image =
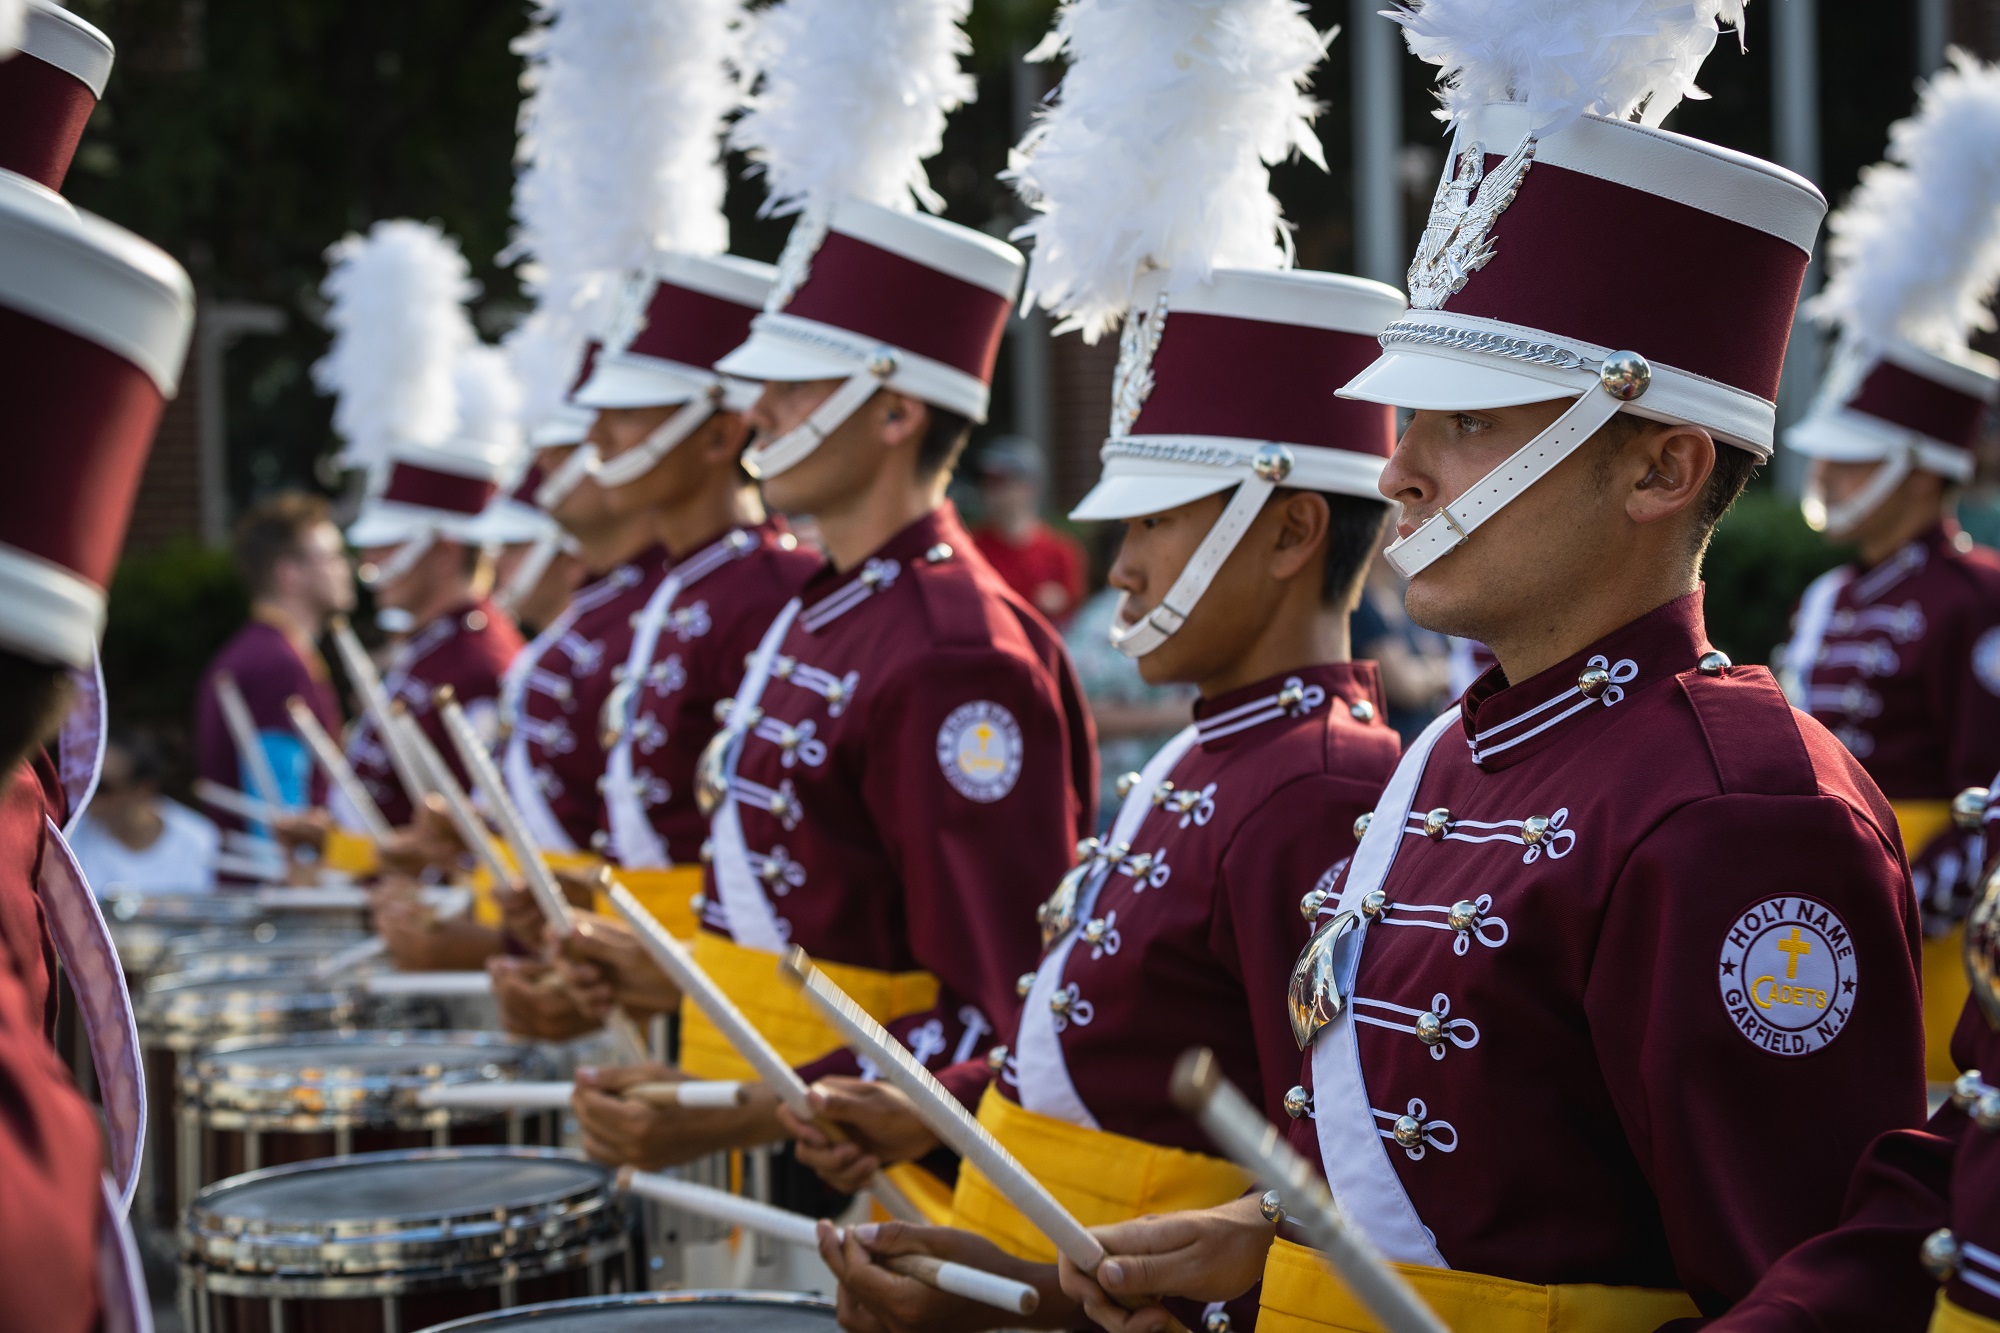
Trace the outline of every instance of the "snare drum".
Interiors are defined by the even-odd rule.
[[[834,1306],[808,1296],[789,1293],[723,1291],[688,1291],[651,1293],[548,1303],[440,1324],[422,1333],[654,1333],[828,1333],[837,1327]]]
[[[424,1107],[418,1093],[433,1085],[548,1078],[551,1064],[532,1047],[487,1032],[370,1031],[233,1038],[203,1048],[192,1056],[180,1086],[181,1149],[193,1163],[195,1188],[267,1166],[368,1152],[472,1144],[551,1145],[556,1143],[557,1113]]]
[[[629,1229],[611,1169],[549,1149],[491,1147],[380,1153],[264,1169],[211,1186],[196,1196],[181,1230],[183,1322],[188,1333],[400,1333],[522,1304],[603,1295],[631,1289]]]
[[[248,931],[205,931],[170,942],[157,969],[162,974],[193,975],[259,971],[271,964],[315,964],[371,937],[360,929],[282,928],[265,921]]]
[[[246,892],[115,894],[104,902],[104,914],[126,972],[134,984],[157,971],[173,941],[207,932],[213,937],[254,932],[264,925],[274,930],[310,929],[360,931],[365,923],[364,907],[352,904],[286,903],[262,900]]]

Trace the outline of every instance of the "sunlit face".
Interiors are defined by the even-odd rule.
[[[300,542],[297,557],[301,585],[307,599],[324,614],[344,613],[353,610],[356,597],[353,573],[341,533],[331,522],[323,522],[308,530]]]
[[[604,489],[586,475],[550,511],[552,517],[573,535],[586,536],[598,532],[613,516],[615,512]],[[545,479],[554,477],[576,452],[581,444],[566,444],[541,448],[536,452],[535,461]]]
[[[623,485],[606,488],[607,503],[612,513],[626,514],[668,506],[694,492],[706,480],[712,461],[707,450],[716,442],[717,432],[728,428],[729,439],[741,439],[733,428],[737,414],[720,412],[713,414],[640,477]],[[641,446],[656,432],[684,413],[702,411],[702,405],[687,404],[600,410],[590,436],[602,459],[608,463]]]
[[[766,505],[781,512],[809,514],[829,512],[865,490],[882,464],[881,425],[887,414],[915,409],[900,395],[883,392],[862,405],[802,460],[789,469],[761,480]],[[766,382],[757,402],[746,415],[758,442],[772,442],[799,426],[842,385],[840,379]]]

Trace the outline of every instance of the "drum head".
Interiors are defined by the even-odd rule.
[[[836,1327],[834,1307],[811,1297],[787,1293],[710,1291],[649,1293],[559,1302],[518,1308],[437,1325],[422,1333],[650,1333],[657,1329],[665,1333],[823,1333]]]
[[[609,1169],[580,1159],[526,1150],[462,1150],[435,1152],[397,1152],[361,1155],[251,1173],[202,1191],[193,1208],[213,1217],[272,1231],[357,1225],[382,1230],[397,1230],[463,1216],[531,1212],[604,1187],[612,1177]]]
[[[517,1065],[531,1058],[532,1048],[495,1033],[370,1031],[349,1033],[307,1034],[289,1038],[247,1037],[221,1042],[205,1051],[198,1066],[203,1074],[283,1078],[290,1082],[327,1082],[378,1076],[401,1076],[416,1082],[455,1081],[452,1076],[480,1072],[495,1066]]]

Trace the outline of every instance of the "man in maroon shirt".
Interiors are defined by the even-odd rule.
[[[856,997],[932,1065],[966,1058],[1014,1015],[1014,981],[1035,958],[1033,903],[1069,867],[1073,842],[1089,829],[1095,778],[1088,719],[1059,638],[979,557],[943,493],[971,420],[984,415],[991,371],[1022,263],[1012,248],[954,224],[843,199],[831,207],[825,234],[803,229],[748,343],[718,363],[723,373],[766,381],[750,419],[759,434],[746,459],[773,508],[814,517],[828,558],[764,635],[717,739],[715,779],[704,784],[711,855],[694,955],[796,1065],[821,1073],[856,1069],[835,1035],[773,979],[780,951],[793,943],[835,967]],[[575,1101],[589,1151],[603,1158],[652,1164],[784,1137],[767,1092],[739,1112],[689,1112],[638,1106],[584,1087]],[[700,1077],[739,1076],[746,1068],[699,1013],[683,1009],[682,1068]],[[607,1089],[659,1073],[628,1069],[595,1076]]]
[[[205,672],[196,702],[195,739],[199,775],[232,788],[243,788],[236,745],[224,721],[214,688],[217,673],[229,673],[241,691],[286,804],[300,806],[324,803],[326,784],[290,723],[285,704],[294,695],[304,700],[330,734],[339,735],[342,723],[338,699],[318,644],[330,616],[351,611],[356,594],[344,544],[324,499],[290,491],[261,501],[244,514],[235,532],[235,560],[251,594],[250,619],[222,648]]]
[[[1005,437],[986,446],[978,455],[975,463],[984,520],[971,534],[980,551],[1009,585],[1060,629],[1065,627],[1085,595],[1085,556],[1077,540],[1052,529],[1041,517],[1047,469],[1040,447],[1024,437]]]
[[[1685,92],[1694,69],[1657,52],[1714,41],[1714,20],[1693,10],[1630,42],[1605,86],[1572,87],[1563,62],[1508,64],[1447,10],[1401,11],[1416,49],[1442,63],[1454,89],[1507,89],[1518,103],[1447,95],[1457,139],[1409,278],[1413,310],[1380,335],[1384,355],[1340,392],[1416,410],[1380,483],[1403,510],[1389,558],[1410,579],[1409,612],[1420,625],[1486,642],[1499,662],[1409,749],[1365,829],[1312,903],[1318,927],[1292,974],[1291,1007],[1304,1067],[1285,1104],[1294,1146],[1320,1166],[1343,1213],[1455,1328],[1640,1329],[1729,1308],[1782,1252],[1835,1220],[1851,1167],[1877,1133],[1918,1122],[1923,1104],[1914,902],[1888,802],[1820,724],[1790,709],[1768,671],[1733,666],[1704,633],[1698,567],[1712,527],[1770,447],[1783,346],[1824,204],[1810,184],[1778,168],[1624,119],[1641,102],[1655,121]],[[1125,1311],[1106,1294],[1230,1298],[1262,1278],[1259,1327],[1269,1333],[1372,1327],[1368,1313],[1316,1256],[1252,1199],[1100,1230],[1111,1258],[1095,1278],[1065,1266],[1064,1283],[1109,1330],[1163,1328],[1164,1310]],[[1564,48],[1600,7],[1547,10],[1517,49]],[[1606,270],[1594,241],[1610,233],[1645,252],[1645,264]],[[1477,1038],[1447,1052],[1420,1014],[1476,1025]],[[1773,1134],[1773,1107],[1810,1108]]]

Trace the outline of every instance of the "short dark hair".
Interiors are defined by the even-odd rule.
[[[1715,528],[1743,492],[1761,461],[1751,451],[1717,440],[1715,444],[1716,461],[1703,494],[1694,512],[1695,526],[1693,536],[1697,557],[1703,552]],[[1660,423],[1631,414],[1621,413],[1612,417],[1600,430],[1598,438],[1603,443],[1595,459],[1599,484],[1608,483],[1614,461],[1619,451],[1644,428]]]
[[[1383,526],[1391,506],[1384,500],[1344,494],[1321,492],[1329,510],[1326,543],[1323,553],[1321,603],[1327,606],[1340,606],[1350,599],[1366,573],[1380,543]],[[1274,503],[1299,492],[1299,488],[1283,487],[1276,489],[1267,503]]]
[[[71,702],[71,678],[66,668],[35,660],[0,648],[0,732],[0,763],[8,773],[57,732]]]
[[[928,425],[916,456],[916,467],[919,478],[928,479],[954,469],[968,442],[971,425],[970,418],[927,402]]]
[[[234,535],[234,552],[238,569],[254,596],[269,592],[274,569],[281,560],[297,557],[302,551],[308,533],[322,523],[331,522],[331,508],[326,498],[299,491],[282,491],[252,505],[237,522]]]

